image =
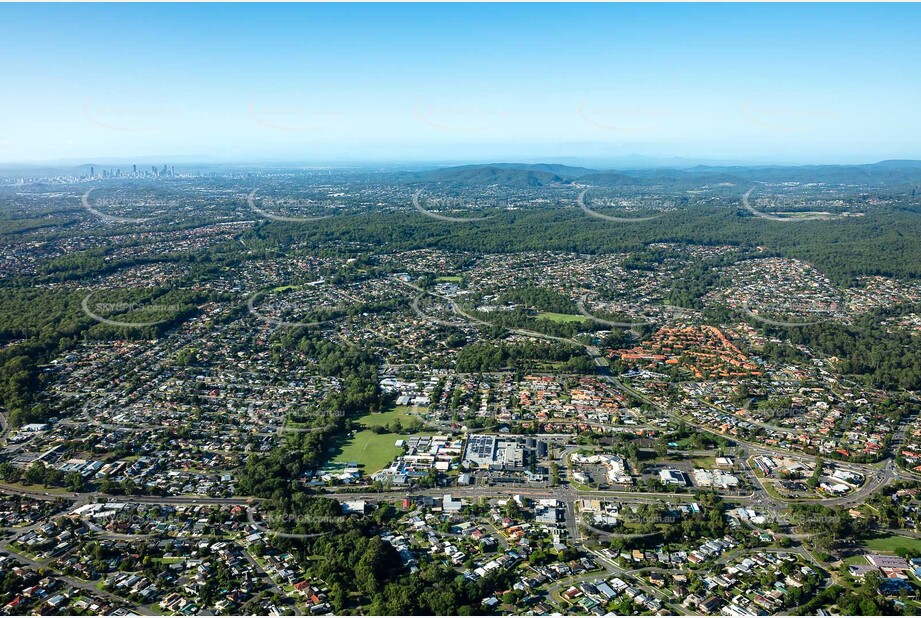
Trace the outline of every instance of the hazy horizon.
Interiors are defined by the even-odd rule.
[[[606,171],[610,170],[685,169],[696,167],[728,168],[737,167],[790,167],[872,165],[890,161],[905,161],[914,164],[921,163],[921,159],[893,158],[873,160],[794,162],[772,161],[702,159],[687,157],[650,157],[634,154],[621,157],[599,158],[568,156],[484,158],[480,159],[431,159],[381,160],[356,158],[352,160],[307,160],[285,159],[220,160],[208,157],[182,156],[105,157],[16,162],[0,162],[0,171],[74,170],[94,166],[100,170],[118,167],[171,165],[178,168],[262,167],[272,169],[366,169],[370,168],[391,169],[425,169],[471,166],[508,165],[557,165]]]

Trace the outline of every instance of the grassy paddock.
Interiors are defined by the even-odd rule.
[[[569,322],[584,322],[588,319],[582,315],[565,314],[550,312],[541,312],[536,315],[536,319],[544,319],[556,322],[566,323]]]

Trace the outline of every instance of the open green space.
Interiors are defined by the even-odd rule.
[[[587,320],[587,318],[580,315],[556,313],[552,312],[541,312],[536,315],[537,319],[544,319],[556,322],[566,323],[569,322],[583,322]]]
[[[705,457],[707,456],[701,456],[699,457],[693,457],[691,460],[692,464],[695,468],[712,469],[716,467],[716,456]]]
[[[333,448],[332,461],[341,464],[355,462],[362,466],[364,474],[372,474],[382,469],[397,456],[402,453],[402,449],[395,446],[395,442],[406,437],[390,433],[378,434],[371,430],[357,431],[353,436],[345,436],[340,439]]]
[[[164,557],[152,558],[152,561],[161,563],[166,565],[179,563],[185,559],[180,556],[171,556],[169,557]]]
[[[362,466],[364,474],[371,474],[380,470],[402,453],[402,449],[394,445],[397,440],[406,439],[406,435],[391,433],[376,434],[374,428],[388,426],[398,419],[405,427],[416,416],[412,414],[413,406],[396,406],[390,410],[379,413],[369,413],[355,420],[366,428],[350,436],[341,436],[334,445],[330,461],[341,464],[355,462]]]
[[[848,565],[864,565],[869,564],[863,554],[857,555],[849,556],[843,559],[843,562]]]
[[[440,276],[436,278],[436,282],[445,282],[460,283],[463,279],[463,277],[459,275],[451,275],[449,276]]]
[[[863,545],[872,551],[893,553],[898,548],[904,548],[913,552],[917,552],[921,553],[921,539],[912,538],[896,535],[887,535],[864,540]]]
[[[405,426],[413,417],[412,412],[413,406],[396,406],[388,411],[377,413],[369,413],[357,419],[357,422],[369,428],[385,426],[391,424],[394,420],[398,420]]]
[[[568,482],[570,486],[579,491],[586,492],[593,491],[597,491],[597,488],[592,486],[580,483],[570,478]]]
[[[768,495],[775,499],[784,499],[775,487],[774,483],[770,482],[765,482],[761,484]]]

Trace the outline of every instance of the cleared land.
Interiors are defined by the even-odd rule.
[[[580,315],[555,313],[553,312],[541,312],[536,315],[537,319],[545,319],[557,322],[585,322],[587,318]]]

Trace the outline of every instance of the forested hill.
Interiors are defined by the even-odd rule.
[[[873,211],[865,216],[843,220],[811,221],[796,225],[758,219],[743,210],[736,200],[723,206],[705,206],[665,213],[657,219],[628,224],[598,221],[575,209],[538,208],[497,213],[488,219],[450,226],[417,213],[379,213],[350,217],[335,217],[316,222],[310,226],[269,223],[255,229],[244,238],[248,246],[284,246],[305,242],[345,248],[358,242],[395,250],[406,250],[435,247],[446,250],[489,253],[528,251],[570,251],[583,253],[637,252],[650,243],[667,243],[761,247],[779,255],[806,260],[840,283],[845,284],[855,276],[868,275],[921,278],[921,220],[916,212],[892,210]]]
[[[542,187],[557,184],[567,184],[572,181],[554,173],[540,169],[526,169],[510,168],[499,165],[473,165],[432,170],[432,171],[407,175],[410,180],[415,181],[444,183],[460,186],[482,186],[497,185],[514,188]]]
[[[407,182],[440,183],[462,186],[476,187],[496,185],[514,188],[538,187],[573,183],[606,186],[672,186],[728,183],[733,184],[758,182],[858,183],[883,186],[921,183],[921,161],[907,160],[890,160],[871,164],[851,165],[775,166],[697,166],[682,169],[668,168],[633,170],[599,170],[555,164],[533,164],[499,163],[441,168],[427,171],[405,173],[401,176]]]

